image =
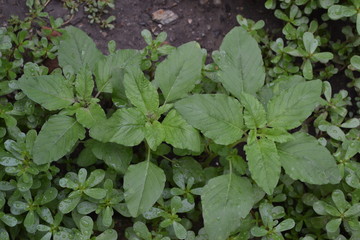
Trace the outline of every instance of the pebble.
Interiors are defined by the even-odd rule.
[[[178,19],[178,15],[173,12],[174,11],[168,10],[160,9],[152,13],[152,19],[157,22],[163,25],[169,24],[173,22]]]

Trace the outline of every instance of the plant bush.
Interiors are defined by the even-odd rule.
[[[0,107],[1,128],[0,169],[0,239],[149,239],[223,240],[228,239],[360,239],[360,180],[359,82],[360,61],[358,28],[359,8],[357,1],[342,2],[318,0],[304,1],[269,1],[264,5],[274,10],[275,16],[284,21],[283,37],[275,38],[264,30],[264,21],[257,22],[238,16],[239,26],[232,29],[225,37],[218,51],[213,52],[210,60],[197,42],[191,42],[175,47],[165,44],[166,33],[161,33],[154,39],[148,30],[141,32],[147,45],[143,50],[117,50],[114,41],[108,43],[108,55],[104,55],[84,32],[72,26],[61,30],[62,20],[50,19],[51,28],[42,23],[43,31],[31,34],[35,20],[48,17],[40,12],[36,17],[22,21],[13,18],[8,27],[0,29],[0,88],[2,95]],[[334,36],[328,28],[331,20],[349,18],[342,30],[343,36]],[[52,69],[43,64],[50,58],[57,59],[59,65]],[[338,90],[333,81],[348,82],[346,89]],[[319,13],[322,19],[314,20],[313,16]]]

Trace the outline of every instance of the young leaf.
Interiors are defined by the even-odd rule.
[[[65,38],[61,41],[59,46],[58,55],[59,65],[63,67],[67,65],[71,65],[77,74],[83,67],[89,67],[90,70],[93,71],[95,65],[103,56],[99,50],[97,49],[95,44],[93,41],[86,33],[79,29],[71,26],[70,26],[65,29],[66,31]]]
[[[268,104],[267,111],[268,125],[272,127],[277,127],[287,129],[292,129],[299,126],[312,112],[317,104],[320,100],[320,96],[322,87],[322,84],[320,80],[315,80],[313,81],[303,82],[298,84],[294,87],[281,92],[273,97]]]
[[[76,111],[76,118],[79,123],[84,127],[89,128],[91,128],[97,124],[97,123],[106,119],[106,116],[104,111],[99,104],[90,104],[89,106],[85,108],[85,107],[78,108]]]
[[[231,173],[231,174],[219,176],[211,179],[204,188],[201,198],[203,210],[203,214],[206,233],[208,234],[210,240],[218,240],[227,239],[231,233],[240,227],[240,222],[241,218],[245,218],[250,211],[254,204],[253,195],[253,188],[250,182],[247,178],[243,178]]]
[[[94,87],[94,83],[91,71],[89,70],[90,69],[84,68],[80,70],[76,77],[75,82],[75,88],[77,93],[80,97],[81,99],[85,100],[89,100],[91,97],[93,90]]]
[[[266,139],[262,139],[255,141],[251,144],[245,146],[246,157],[248,162],[250,172],[252,177],[258,185],[260,187],[268,194],[271,195],[278,182],[280,175],[281,171],[281,167],[278,154],[275,143],[273,141]]]
[[[133,146],[137,145],[144,139],[145,133],[144,127],[146,122],[145,116],[135,108],[130,108],[128,109],[122,109],[118,110],[108,119],[101,122],[93,127],[90,131],[90,136],[99,141],[104,142],[112,142],[120,144],[127,146]]]
[[[150,113],[155,113],[159,106],[159,99],[157,91],[155,87],[151,84],[149,80],[146,79],[142,71],[138,67],[133,68],[129,67],[126,74],[125,73],[124,82],[125,92],[127,97],[133,105],[137,107],[142,113],[146,115]]]
[[[265,136],[266,138],[271,140],[275,142],[284,143],[293,139],[294,139],[294,136],[289,133],[285,130],[281,128],[265,128],[260,130],[261,134]]]
[[[301,181],[312,184],[337,184],[341,179],[340,172],[332,155],[326,148],[319,144],[317,140],[313,137],[304,133],[296,133],[293,140],[283,144],[278,145],[279,154],[281,163],[286,172],[292,179]]]
[[[59,110],[67,107],[71,105],[75,102],[74,98],[73,89],[67,85],[65,80],[63,76],[57,75],[48,75],[33,77],[28,77],[24,75],[24,76],[20,78],[18,82],[19,86],[24,93],[32,100],[40,104],[45,108],[49,110]]]
[[[240,96],[241,103],[244,107],[245,108],[244,112],[244,116],[245,124],[249,129],[264,128],[267,122],[266,119],[266,113],[264,107],[257,98],[250,94],[243,92]]]
[[[161,123],[157,121],[152,122],[154,123],[146,123],[145,128],[145,138],[150,148],[154,151],[155,151],[160,144],[165,140],[165,131]]]
[[[95,142],[97,143],[93,145],[92,150],[93,154],[99,159],[103,160],[106,164],[107,165],[112,168],[117,172],[124,175],[132,159],[132,149],[115,143],[105,143]]]
[[[136,217],[150,209],[160,196],[164,188],[166,178],[163,170],[148,160],[137,164],[130,166],[125,174],[124,179],[125,200],[131,216]]]
[[[187,149],[196,152],[200,152],[200,137],[198,131],[188,124],[179,114],[176,110],[172,110],[166,116],[162,123],[163,128],[165,132],[165,142],[177,148],[183,149]]]
[[[216,143],[226,145],[233,143],[242,138],[243,132],[243,124],[242,107],[240,103],[235,99],[226,95],[220,94],[204,94],[200,95],[194,95],[181,100],[175,103],[175,107],[184,118],[188,122],[193,126],[198,129],[207,137],[211,139]]]
[[[139,51],[130,49],[123,50],[119,50],[114,54],[109,55],[102,59],[96,64],[94,73],[97,89],[100,92],[113,93],[114,97],[126,99],[124,88],[123,85],[125,70],[128,66],[140,68],[141,54],[140,56]]]
[[[79,139],[83,139],[85,136],[85,129],[78,123],[72,118],[67,116],[61,115],[53,115],[43,126],[34,144],[33,153],[33,159],[36,164],[43,164],[58,160],[65,155],[70,152],[70,151]]]
[[[314,37],[313,33],[309,32],[305,32],[303,35],[303,41],[305,49],[309,54],[313,54],[318,46],[318,42]]]
[[[357,13],[356,9],[352,6],[334,5],[328,9],[328,14],[331,19],[336,20],[337,20],[343,17],[349,17],[356,14]]]
[[[213,56],[214,60],[220,68],[218,74],[219,79],[227,90],[240,100],[240,93],[244,91],[247,93],[254,94],[263,86],[265,78],[265,71],[261,54],[261,51],[256,41],[246,30],[241,27],[235,27],[226,35],[220,47],[220,52],[217,57]]]
[[[195,86],[196,81],[201,80],[201,74],[203,53],[199,45],[195,42],[189,42],[179,47],[170,54],[167,59],[158,65],[155,75],[154,84],[158,86],[161,90],[164,96],[165,102],[170,102],[175,100],[186,96],[188,92],[192,90]]]

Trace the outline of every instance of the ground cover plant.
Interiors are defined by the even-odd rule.
[[[285,23],[276,35],[264,31],[264,21],[255,22],[238,15],[239,25],[226,34],[219,49],[209,54],[196,42],[189,42],[177,47],[166,44],[167,35],[163,32],[155,37],[146,29],[141,34],[147,45],[143,50],[117,49],[114,41],[108,42],[108,54],[103,54],[89,36],[80,29],[70,26],[63,28],[63,20],[50,17],[40,8],[23,21],[12,17],[7,28],[0,28],[0,90],[1,94],[0,203],[0,239],[143,239],[232,240],[249,239],[360,239],[360,166],[358,160],[360,149],[359,92],[360,50],[358,1],[314,0],[309,1],[269,0],[264,5]],[[341,23],[341,36],[334,36],[328,25]],[[344,89],[334,93],[334,85],[340,82]]]

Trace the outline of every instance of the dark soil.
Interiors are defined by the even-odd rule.
[[[115,29],[111,30],[104,30],[95,24],[90,24],[81,7],[69,24],[79,27],[89,34],[95,41],[99,48],[104,52],[106,52],[108,41],[113,40],[117,41],[117,48],[123,49],[130,48],[140,49],[144,47],[145,43],[140,34],[143,29],[148,29],[156,35],[162,31],[168,32],[168,41],[171,45],[178,46],[189,41],[197,41],[210,52],[218,48],[225,34],[232,28],[238,25],[236,19],[236,14],[241,14],[246,17],[255,20],[263,19],[266,23],[266,28],[271,29],[279,28],[280,22],[275,19],[272,12],[265,9],[263,0],[222,0],[221,6],[216,6],[209,0],[207,4],[201,5],[198,0],[116,0],[116,9],[110,11],[110,14],[116,16]],[[15,15],[23,17],[27,11],[25,0],[0,0],[0,23],[5,24],[6,19],[11,15]],[[167,25],[162,25],[155,22],[151,19],[151,14],[160,9],[171,10],[179,16],[177,20]],[[68,10],[63,8],[61,0],[52,0],[45,10],[55,17],[61,17],[66,18],[69,14]]]

